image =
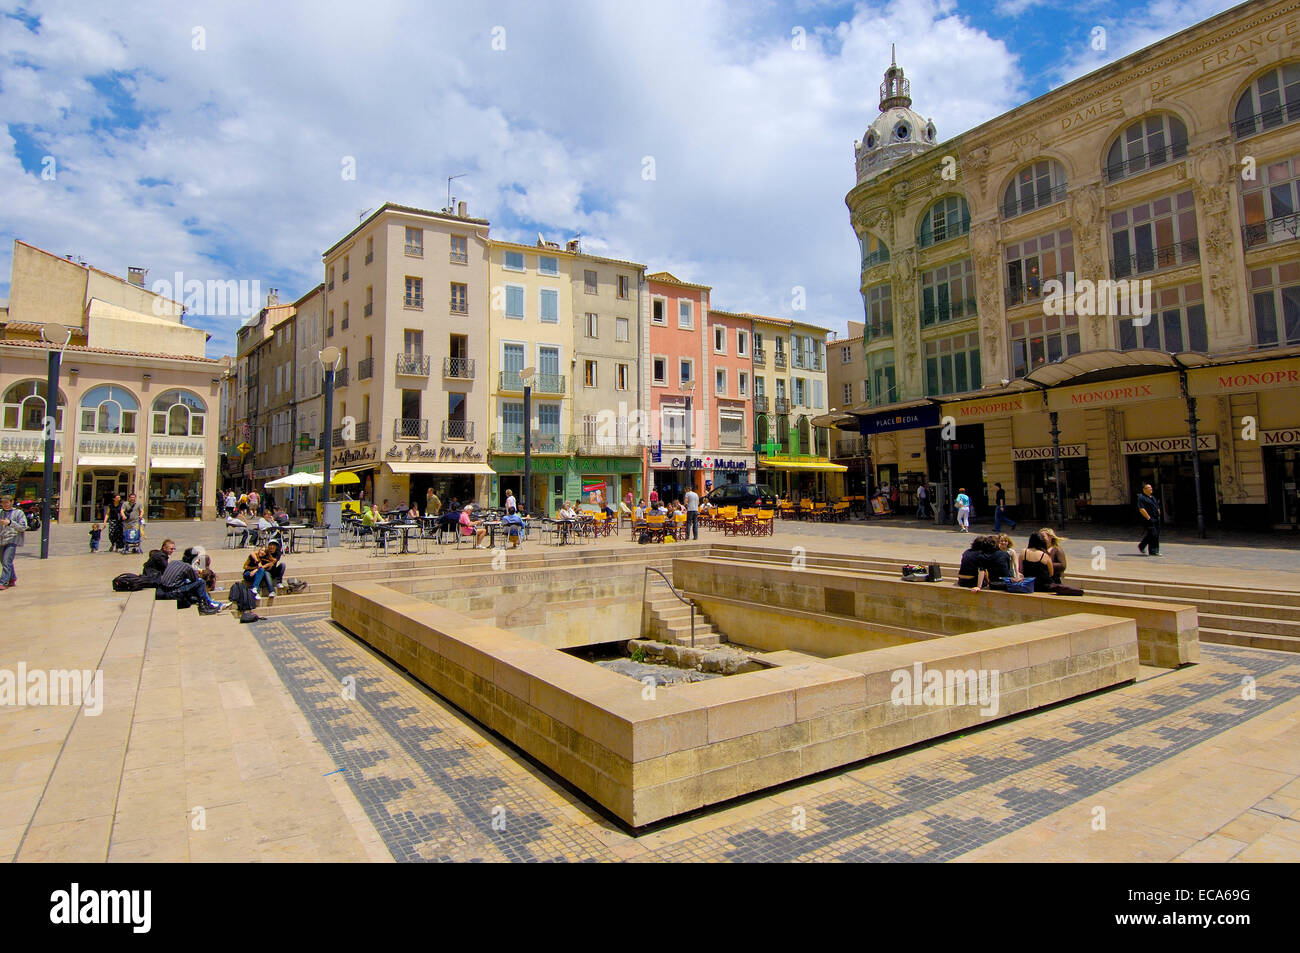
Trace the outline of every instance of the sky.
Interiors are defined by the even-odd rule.
[[[236,280],[291,302],[323,280],[322,253],[384,201],[436,210],[447,205],[448,182],[473,216],[490,219],[493,237],[528,242],[581,237],[584,252],[633,260],[712,287],[713,308],[797,317],[840,332],[860,316],[859,251],[843,198],[855,183],[853,145],[878,113],[878,90],[893,44],[911,85],[914,109],[935,122],[942,141],[1234,5],[1220,0],[1050,0],[842,2],[831,0],[529,0],[525,2],[325,2],[124,4],[92,0],[0,2],[0,299],[7,299],[14,238],[125,277],[128,265],[148,267],[147,281]],[[234,352],[234,331],[247,315],[194,313],[185,320],[210,332],[208,357]],[[807,309],[795,314],[801,288]]]

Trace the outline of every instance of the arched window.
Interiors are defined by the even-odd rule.
[[[1188,138],[1186,127],[1180,119],[1170,114],[1159,114],[1140,119],[1126,127],[1112,143],[1108,151],[1105,170],[1108,181],[1115,181],[1186,157]]]
[[[919,247],[927,247],[968,233],[970,226],[970,215],[968,205],[963,197],[952,195],[939,200],[927,211],[921,223],[918,241]]]
[[[765,415],[761,415],[757,418],[756,429],[756,433],[757,441],[760,446],[768,443],[770,439],[770,427],[769,418]]]
[[[6,390],[3,400],[3,430],[41,431],[46,413],[46,382],[35,379],[17,382]],[[56,429],[61,431],[63,424],[63,409],[66,404],[64,394],[59,392],[56,411]]]
[[[860,237],[860,243],[862,255],[862,270],[867,269],[876,265],[889,262],[890,256],[888,247],[876,237],[868,233]]]
[[[165,392],[155,399],[152,406],[152,434],[171,436],[203,436],[205,432],[206,403],[193,394],[176,388]]]
[[[811,435],[811,428],[808,416],[801,416],[797,425],[797,436],[799,448],[797,452],[807,454],[812,452]]]
[[[122,387],[114,385],[101,385],[90,390],[83,396],[80,406],[81,410],[80,431],[89,433],[112,434],[135,434],[139,405],[133,395]]]
[[[1238,100],[1234,111],[1233,122],[1234,134],[1238,139],[1300,119],[1300,63],[1292,63],[1277,67],[1255,79]]]
[[[1063,166],[1055,160],[1043,159],[1025,166],[1017,172],[1005,191],[1002,209],[1002,218],[1008,219],[1064,200],[1067,189],[1067,181]]]

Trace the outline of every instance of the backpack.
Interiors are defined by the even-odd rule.
[[[258,616],[254,611],[241,611],[239,621],[242,623],[251,623],[256,621],[260,621],[262,617]]]
[[[284,589],[287,594],[293,594],[305,591],[308,587],[308,583],[296,577],[291,577],[284,583]]]
[[[229,601],[234,604],[241,613],[250,612],[256,607],[256,601],[252,592],[244,582],[236,582],[231,585],[229,593]]]
[[[152,578],[139,574],[127,572],[116,576],[112,581],[113,590],[119,592],[129,592],[138,591],[149,588],[155,588],[157,584],[157,578]]]

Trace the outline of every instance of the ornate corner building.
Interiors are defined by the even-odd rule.
[[[892,63],[881,86],[880,113],[855,148],[857,183],[845,198],[861,248],[862,334],[842,363],[862,380],[832,381],[833,395],[861,397],[839,420],[839,428],[864,434],[872,479],[895,479],[912,492],[923,478],[950,496],[960,485],[987,509],[999,481],[1022,516],[1128,520],[1141,483],[1154,483],[1171,522],[1247,526],[1296,526],[1300,427],[1300,3],[1256,2],[1241,5],[943,142],[911,106],[909,83]]]

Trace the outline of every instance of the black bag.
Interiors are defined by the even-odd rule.
[[[139,591],[144,589],[155,588],[157,584],[157,578],[152,578],[139,574],[127,572],[116,576],[112,581],[112,587],[114,591],[121,592]]]
[[[252,611],[256,606],[256,601],[252,592],[244,582],[236,582],[231,585],[229,593],[229,601],[234,604],[241,613]]]
[[[928,564],[928,574],[926,578],[927,581],[936,582],[942,580],[941,568],[938,563]]]
[[[254,611],[241,611],[239,622],[244,623],[251,623],[256,621],[260,621],[262,617],[258,616]]]

